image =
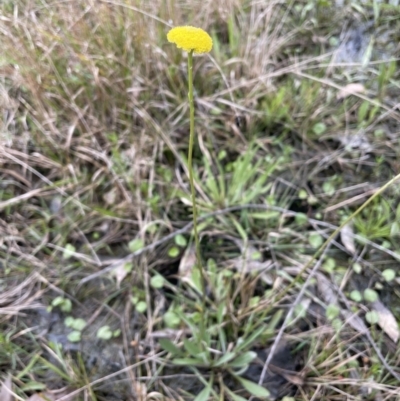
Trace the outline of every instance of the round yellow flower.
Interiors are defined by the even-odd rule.
[[[213,44],[210,35],[202,29],[191,26],[180,26],[173,28],[168,32],[167,37],[168,41],[175,44],[179,48],[183,49],[183,50],[188,52],[192,51],[197,54],[206,53],[210,52]]]

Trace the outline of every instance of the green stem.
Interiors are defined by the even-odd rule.
[[[198,268],[200,272],[201,283],[202,299],[201,338],[203,338],[204,330],[204,316],[206,308],[206,300],[205,295],[206,291],[205,274],[202,266],[199,239],[197,227],[197,210],[195,188],[194,183],[192,159],[194,140],[194,123],[195,125],[194,116],[194,106],[193,83],[193,51],[188,52],[188,77],[189,91],[188,95],[189,99],[190,119],[190,132],[188,156],[188,162],[189,176],[193,209],[193,223],[195,243],[197,263]]]

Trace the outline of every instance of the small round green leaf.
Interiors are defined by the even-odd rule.
[[[365,317],[368,323],[369,322],[370,324],[374,324],[378,323],[379,319],[379,316],[377,312],[375,311],[370,311],[366,313]]]
[[[76,248],[71,244],[66,244],[65,249],[64,247],[63,257],[64,259],[68,259],[71,258],[76,251]]]
[[[142,239],[138,238],[131,240],[128,245],[129,250],[133,253],[143,248],[144,246],[144,242]]]
[[[180,252],[178,248],[174,246],[175,247],[171,247],[168,251],[168,255],[173,258],[177,257],[178,256]]]
[[[319,248],[323,243],[323,238],[320,234],[313,232],[315,233],[311,233],[309,237],[309,242],[311,246],[315,248]]]
[[[331,273],[333,272],[336,266],[336,262],[335,259],[331,258],[327,258],[323,264],[323,268],[326,272]]]
[[[393,269],[384,269],[386,270],[382,271],[382,275],[387,282],[393,281],[396,276],[396,274],[395,271]]]
[[[364,292],[364,299],[368,302],[374,302],[378,300],[378,295],[376,291],[371,289],[366,289]]]
[[[308,221],[308,216],[306,214],[302,213],[297,213],[295,216],[295,220],[296,224],[301,225],[306,224]]]
[[[107,324],[106,326],[102,326],[97,332],[97,338],[99,338],[105,340],[109,340],[113,335],[113,334],[109,326]]]
[[[362,267],[359,263],[355,262],[357,263],[354,263],[352,267],[355,273],[360,274],[362,271]]]
[[[177,245],[181,247],[186,247],[187,243],[187,241],[185,237],[181,234],[177,234],[174,239],[176,244]]]
[[[78,319],[74,319],[72,323],[72,328],[78,331],[82,331],[86,325],[86,321],[85,320],[81,318],[76,318]]]
[[[298,194],[299,199],[303,199],[301,200],[307,199],[308,195],[307,191],[304,189],[300,189],[299,193]]]
[[[67,312],[65,313],[71,312],[72,308],[72,303],[69,299],[65,299],[61,305],[60,308],[63,312]]]
[[[55,307],[59,306],[63,304],[65,300],[65,298],[61,296],[60,296],[56,297],[56,298],[52,300],[51,305]]]
[[[355,290],[354,290],[350,293],[350,297],[353,301],[357,302],[361,302],[362,300],[362,295],[359,291]]]
[[[319,122],[314,125],[312,129],[315,134],[319,135],[323,134],[326,130],[327,129],[326,125],[322,122]]]
[[[135,309],[140,313],[144,313],[147,309],[147,303],[144,301],[140,301],[136,304]]]
[[[67,337],[70,342],[79,342],[81,339],[81,332],[79,331],[71,331],[73,332],[69,333]]]
[[[150,283],[151,287],[156,288],[154,289],[159,289],[163,287],[164,285],[165,280],[164,279],[160,274],[157,274],[151,278]]]
[[[323,187],[322,185],[323,190],[326,195],[331,196],[335,193],[335,187],[332,182],[328,181],[326,181],[325,183],[324,181]]]
[[[168,311],[164,314],[163,319],[164,321],[167,326],[171,328],[175,328],[180,325],[180,320],[179,316],[175,313],[171,311]]]
[[[339,307],[335,304],[329,304],[326,310],[326,315],[328,320],[332,321],[334,319],[339,315],[340,311]]]

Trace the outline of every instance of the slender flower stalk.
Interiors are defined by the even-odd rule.
[[[195,189],[194,183],[192,158],[193,152],[195,128],[194,119],[195,116],[193,88],[193,49],[188,54],[188,85],[189,89],[188,96],[189,100],[190,122],[190,134],[189,139],[188,160],[189,178],[191,190],[193,213],[193,223],[196,254],[198,268],[200,272],[202,297],[202,307],[205,313],[205,295],[206,289],[205,274],[202,265],[199,238],[197,226],[197,215],[198,217],[197,209]]]
[[[193,80],[193,54],[200,54],[209,52],[212,48],[212,40],[208,33],[199,28],[188,26],[181,26],[172,29],[168,32],[167,37],[168,41],[176,44],[176,46],[188,52],[188,92],[190,116],[190,130],[188,156],[188,166],[193,212],[193,222],[195,246],[196,250],[197,267],[200,273],[202,300],[201,320],[200,329],[200,338],[204,338],[205,330],[206,295],[206,275],[202,264],[198,231],[197,222],[198,215],[197,211],[196,196],[193,173],[193,152],[195,129],[195,118]]]

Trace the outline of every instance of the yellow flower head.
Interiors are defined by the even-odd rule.
[[[177,47],[182,49],[188,52],[192,51],[197,54],[206,53],[210,52],[212,48],[212,40],[208,33],[201,29],[191,26],[179,26],[174,28],[173,28],[168,32],[167,37],[168,41],[172,43],[176,44]]]

